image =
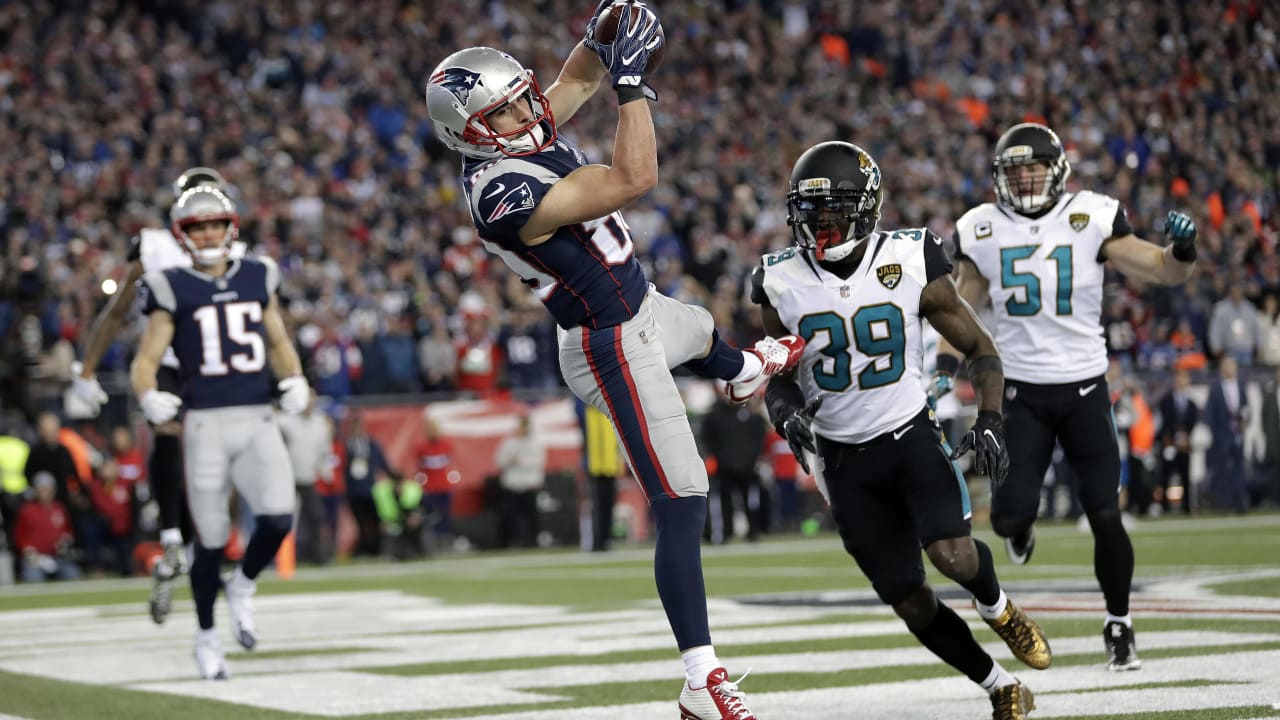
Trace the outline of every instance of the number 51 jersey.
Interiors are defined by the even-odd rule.
[[[143,311],[148,314],[161,309],[171,314],[174,326],[173,348],[178,356],[184,409],[199,409],[266,404],[271,402],[272,386],[267,364],[266,335],[263,320],[266,309],[279,286],[279,267],[270,258],[245,258],[233,261],[223,275],[215,277],[189,267],[179,267],[144,274],[140,288]]]
[[[858,268],[845,280],[823,268],[806,249],[792,247],[764,256],[752,275],[752,300],[758,304],[766,301],[775,308],[786,329],[807,341],[796,374],[807,404],[821,396],[824,402],[814,419],[813,430],[825,438],[846,443],[862,443],[899,427],[921,411],[927,401],[922,381],[922,340],[919,296],[927,283],[952,271],[939,237],[925,228],[873,233]]]
[[[1108,365],[1101,315],[1104,278],[1101,250],[1106,240],[1133,232],[1118,200],[1095,192],[1065,193],[1051,210],[1037,218],[1023,216],[991,203],[978,205],[956,222],[957,257],[970,260],[986,280],[995,325],[990,328],[998,345],[1006,378],[1034,384],[1064,384],[1104,375]]]

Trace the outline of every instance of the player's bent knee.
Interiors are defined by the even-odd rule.
[[[992,530],[999,536],[1003,538],[1020,537],[1030,528],[1034,521],[1018,518],[998,516],[993,513],[991,517]]]
[[[932,542],[927,546],[926,551],[930,561],[939,572],[953,581],[965,582],[977,575],[979,563],[976,548],[971,537],[947,538]]]
[[[263,533],[273,538],[283,539],[292,529],[293,516],[290,514],[282,515],[259,515],[255,516],[256,526],[255,533]]]
[[[197,516],[193,518],[197,533],[198,544],[208,548],[221,548],[227,546],[230,536],[230,523],[229,518],[214,518],[206,517],[202,518]]]
[[[895,612],[906,624],[910,630],[919,630],[927,626],[933,619],[937,612],[937,598],[932,588],[926,583],[911,589],[899,600],[891,604]]]

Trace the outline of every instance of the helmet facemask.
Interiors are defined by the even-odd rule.
[[[1058,136],[1046,127],[1032,123],[1024,123],[1009,129],[997,144],[997,152],[993,165],[993,179],[997,198],[1000,203],[1020,214],[1032,214],[1041,212],[1053,206],[1063,194],[1071,169]],[[1042,180],[1015,169],[1033,165],[1042,165],[1046,171]]]
[[[826,177],[801,181],[798,188],[788,194],[788,223],[792,228],[795,241],[798,246],[813,250],[818,261],[837,262],[846,258],[875,231],[879,218],[879,192],[849,188],[831,188]]]
[[[210,267],[229,259],[232,242],[238,238],[238,217],[233,204],[221,190],[208,185],[200,185],[182,194],[171,212],[171,232],[191,257],[196,267]],[[195,224],[219,221],[227,223],[224,234],[217,246],[201,247],[190,236],[188,230]]]

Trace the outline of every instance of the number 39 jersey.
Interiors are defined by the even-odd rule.
[[[832,440],[848,443],[865,442],[907,423],[927,403],[922,381],[922,338],[919,301],[923,289],[930,281],[950,273],[951,266],[938,236],[924,228],[873,233],[859,267],[845,280],[823,268],[808,251],[794,246],[765,256],[752,275],[752,301],[774,307],[786,329],[807,341],[797,371],[797,380],[808,403],[822,396],[824,402],[814,419],[813,431]]]
[[[235,259],[222,276],[215,277],[186,266],[144,274],[140,288],[144,312],[166,311],[172,316],[174,327],[172,346],[178,356],[185,409],[197,409],[266,404],[271,402],[272,386],[267,364],[266,337],[263,320],[266,309],[279,286],[279,269],[273,260],[264,257]]]
[[[1106,240],[1133,232],[1121,204],[1114,198],[1087,191],[1064,194],[1053,208],[1038,218],[1025,217],[989,202],[973,208],[956,222],[957,258],[969,259],[987,281],[994,322],[992,329],[1000,352],[1006,378],[1034,384],[1063,384],[1104,375],[1108,362],[1100,317],[1104,276],[1102,248]]]

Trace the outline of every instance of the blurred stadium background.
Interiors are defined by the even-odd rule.
[[[669,657],[646,574],[644,501],[620,478],[614,555],[474,553],[506,540],[493,452],[526,413],[549,448],[547,482],[538,496],[542,546],[586,547],[590,500],[577,413],[557,374],[552,321],[513,276],[480,248],[459,197],[458,160],[435,141],[422,98],[423,77],[451,49],[483,43],[509,50],[549,84],[592,11],[592,1],[459,2],[28,1],[0,6],[0,499],[10,544],[13,515],[32,492],[21,460],[43,413],[63,421],[58,441],[74,449],[87,518],[71,557],[94,582],[0,589],[0,711],[33,718],[225,716],[228,702],[255,705],[254,717],[457,717],[494,715],[507,702],[532,709],[549,700],[497,693],[554,686],[558,703],[545,717],[651,717],[670,688],[642,664]],[[885,169],[885,226],[927,226],[946,238],[960,213],[990,196],[990,148],[1008,124],[1031,119],[1054,126],[1068,147],[1073,188],[1086,187],[1121,198],[1139,235],[1159,241],[1167,208],[1187,209],[1201,225],[1199,270],[1184,288],[1150,288],[1118,275],[1109,277],[1104,317],[1142,575],[1152,617],[1143,627],[1144,657],[1188,659],[1168,676],[1144,671],[1132,693],[1098,672],[1036,682],[1073,699],[1048,718],[1158,711],[1159,718],[1280,717],[1252,688],[1280,665],[1275,564],[1280,486],[1280,258],[1277,254],[1276,172],[1280,167],[1279,8],[1269,2],[844,2],[821,0],[704,0],[657,4],[670,45],[655,86],[661,184],[626,213],[649,277],[668,295],[708,306],[725,334],[742,345],[761,335],[745,278],[762,253],[790,243],[783,200],[790,163],[810,143],[838,137],[865,146]],[[156,527],[140,459],[149,441],[126,382],[137,326],[124,331],[98,372],[113,401],[92,423],[62,417],[62,396],[90,321],[121,281],[125,246],[140,227],[164,227],[173,177],[195,163],[217,167],[235,187],[243,238],[281,263],[285,314],[334,434],[314,479],[326,509],[312,568],[264,587],[265,652],[232,658],[233,672],[248,678],[315,671],[314,683],[297,682],[296,705],[267,702],[279,686],[234,682],[217,698],[187,678],[187,612],[156,632],[142,614],[146,581],[102,578],[145,573]],[[764,543],[708,550],[712,593],[734,610],[714,613],[726,657],[760,656],[750,687],[763,713],[785,693],[812,692],[814,717],[836,717],[907,690],[884,683],[937,676],[942,699],[969,697],[920,658],[878,608],[824,526],[821,501],[803,477],[794,496],[783,481],[792,470],[765,445],[759,464],[769,523]],[[1074,533],[1069,476],[1057,475],[1044,512],[1066,519],[1031,567],[1005,573],[1016,588],[1036,595],[1053,637],[1079,638],[1082,667],[1097,630],[1074,603],[1092,602],[1087,536]],[[1201,409],[1224,354],[1240,360],[1251,397],[1244,424],[1223,439],[1202,423],[1188,435],[1189,464],[1166,489],[1177,440],[1163,434],[1160,405],[1183,370]],[[594,160],[608,162],[616,115],[605,92],[562,129]],[[381,489],[349,481],[352,457],[363,451],[361,425],[388,457]],[[1214,473],[1247,478],[1246,506],[1213,506]],[[503,654],[505,628],[546,626],[583,629],[566,639],[553,630]],[[714,406],[715,388],[689,380],[684,388],[696,422]],[[394,701],[374,701],[385,675],[427,678]],[[1239,442],[1242,462],[1222,468],[1205,461],[1213,442]],[[901,646],[903,655],[873,673],[855,652]],[[396,506],[402,478],[436,497],[412,508]],[[945,415],[963,428],[970,414],[963,386]],[[543,683],[502,672],[568,666]],[[786,590],[802,598],[766,606],[739,600]],[[616,633],[653,637],[653,643],[591,645]],[[586,689],[601,660],[615,694]],[[394,666],[353,684],[328,674]],[[423,457],[450,455],[437,480],[428,480]],[[777,627],[780,632],[736,641],[737,629]],[[403,654],[370,662],[381,641]],[[950,717],[941,706],[901,717]],[[459,641],[461,626],[482,634],[472,644]],[[383,563],[432,554],[428,563]],[[361,543],[358,513],[372,521]],[[433,422],[446,445],[429,442]]]

